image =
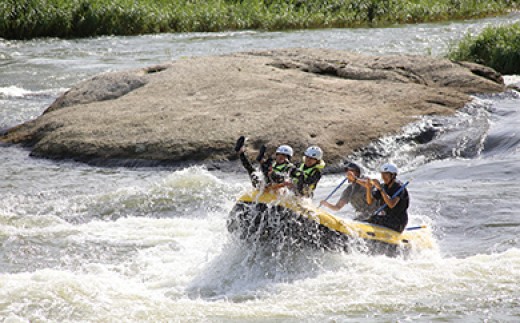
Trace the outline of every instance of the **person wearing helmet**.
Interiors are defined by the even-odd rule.
[[[383,181],[383,185],[377,180],[373,180],[367,181],[367,189],[366,196],[368,205],[376,202],[377,206],[388,205],[380,214],[376,214],[369,218],[367,222],[384,226],[396,231],[401,232],[405,229],[408,221],[408,217],[407,210],[409,206],[409,195],[406,188],[397,196],[393,198],[392,197],[401,187],[403,184],[396,179],[398,173],[398,169],[394,164],[386,163],[380,167],[381,177]]]
[[[274,183],[279,184],[284,183],[295,166],[291,163],[291,159],[293,155],[293,149],[288,145],[281,145],[276,149],[274,162],[270,157],[262,163],[262,171],[268,180],[268,183]]]
[[[277,183],[282,183],[294,167],[290,160],[293,155],[293,149],[288,145],[282,145],[277,148],[275,159],[271,158],[272,157],[265,158],[266,147],[262,146],[256,159],[260,164],[261,173],[264,175],[264,181],[266,184]],[[245,137],[241,136],[237,141],[235,148],[236,153],[238,154],[242,164],[247,171],[254,187],[258,187],[262,181],[260,177],[261,177],[253,166],[246,153]]]
[[[374,202],[371,206],[367,203],[366,194],[366,182],[369,179],[361,175],[361,169],[356,163],[348,162],[344,164],[345,174],[350,184],[345,189],[336,204],[332,204],[324,200],[320,201],[320,206],[323,205],[335,211],[339,210],[349,203],[352,205],[356,213],[354,220],[361,221],[365,221],[377,210],[377,206]]]
[[[323,160],[323,152],[319,146],[309,146],[304,153],[303,162],[296,166],[291,173],[292,183],[291,187],[295,190],[297,194],[307,197],[312,197],[318,183],[321,178],[321,173],[326,164]]]

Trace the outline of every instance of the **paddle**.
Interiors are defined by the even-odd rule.
[[[406,187],[409,183],[409,181],[408,181],[400,187],[400,189],[394,193],[391,197],[391,199],[393,199],[399,195]],[[373,216],[376,215],[382,211],[387,207],[387,204],[385,203],[374,212]]]
[[[246,138],[244,136],[240,136],[236,142],[235,149],[234,147],[236,153],[240,152],[239,151],[244,145]]]
[[[262,145],[256,158],[256,161],[259,162],[263,160],[267,147],[264,145]]]
[[[406,228],[407,231],[417,230],[421,229],[426,228],[426,225],[420,225],[422,226],[417,226]]]
[[[406,187],[410,182],[411,181],[407,181],[406,183],[402,185],[400,189],[393,194],[392,199],[398,196]],[[404,230],[410,231],[422,229],[426,228],[426,226],[424,225],[419,225],[421,226],[416,226],[407,228]],[[386,203],[383,205],[375,211],[374,215],[376,215],[387,207],[387,205]]]
[[[324,201],[326,201],[341,187],[348,179],[349,178],[344,178],[346,179],[343,179],[341,183],[326,197]],[[320,205],[321,207],[321,202]]]

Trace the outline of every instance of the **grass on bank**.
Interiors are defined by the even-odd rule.
[[[475,18],[500,14],[520,6],[520,0],[328,0],[0,0],[0,37],[8,39],[26,39],[38,37],[60,37],[69,38],[108,35],[130,35],[167,32],[206,32],[249,29],[272,30],[363,26],[367,25],[376,26],[400,23],[426,22],[468,18]]]
[[[458,61],[470,61],[488,66],[503,74],[520,74],[520,22],[511,25],[495,27],[490,26],[485,28],[480,34],[476,35],[467,34],[457,45],[451,48],[448,54],[448,58]]]

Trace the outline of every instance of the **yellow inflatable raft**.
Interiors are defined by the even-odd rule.
[[[397,232],[384,227],[363,222],[341,219],[313,205],[309,202],[293,196],[278,195],[274,192],[262,192],[254,190],[241,196],[232,210],[228,222],[228,230],[243,240],[250,242],[268,242],[269,244],[297,246],[308,245],[329,250],[342,250],[349,251],[353,248],[365,249],[370,252],[392,254],[396,252],[414,249],[419,250],[433,248],[431,230],[424,226],[410,228],[402,233]]]

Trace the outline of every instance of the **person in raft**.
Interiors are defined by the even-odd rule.
[[[354,220],[361,221],[365,221],[374,214],[378,207],[376,203],[370,204],[367,203],[366,194],[366,183],[369,179],[361,174],[361,169],[356,163],[348,162],[344,164],[345,174],[350,184],[345,188],[339,200],[334,205],[324,200],[320,201],[320,205],[326,206],[332,210],[337,211],[341,209],[350,202],[356,213]]]
[[[241,136],[236,143],[235,149],[243,166],[247,171],[255,188],[260,186],[258,185],[263,182],[268,185],[279,184],[284,183],[289,177],[289,175],[295,166],[290,162],[293,155],[293,149],[288,145],[281,145],[276,150],[274,159],[270,157],[266,158],[265,157],[266,146],[262,146],[256,159],[260,164],[260,168],[263,175],[264,181],[259,178],[258,174],[249,159],[246,153],[245,141],[245,137]]]
[[[319,146],[310,146],[305,150],[303,160],[300,164],[296,165],[290,174],[292,182],[287,185],[294,190],[296,194],[306,197],[312,197],[314,192],[321,177],[323,168],[325,167],[325,163],[323,160],[323,152]]]
[[[392,198],[395,193],[401,189],[402,183],[396,179],[398,173],[398,169],[394,164],[386,163],[380,167],[381,177],[383,181],[382,185],[378,180],[374,179],[366,181],[366,198],[369,205],[377,202],[378,206],[387,205],[379,214],[375,214],[367,220],[367,222],[383,226],[389,228],[398,232],[402,232],[406,227],[408,220],[409,195],[406,187],[396,196]]]

